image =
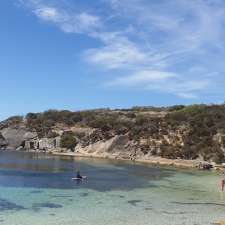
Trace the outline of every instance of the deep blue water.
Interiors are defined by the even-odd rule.
[[[61,157],[49,155],[41,153],[6,152],[0,152],[0,186],[15,187],[53,188],[61,189],[86,188],[101,191],[105,191],[117,189],[125,189],[129,190],[132,189],[154,185],[146,181],[146,178],[153,181],[163,179],[173,175],[176,170],[165,170],[158,167],[136,165],[128,163],[95,159],[76,159],[69,157]],[[74,177],[77,169],[79,169],[83,175],[88,176],[88,180],[85,182],[79,183],[72,181],[71,177]]]

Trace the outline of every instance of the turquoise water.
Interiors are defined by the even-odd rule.
[[[136,165],[122,162],[94,159],[79,158],[75,159],[32,154],[28,153],[2,152],[0,155],[0,225],[7,225],[100,225],[203,225],[207,225],[225,218],[225,196],[218,189],[217,184],[221,176],[213,172],[203,172],[186,170],[177,170],[169,168],[161,168],[145,165]],[[88,180],[78,183],[71,180],[74,175],[75,168],[79,168],[83,174],[88,176]]]

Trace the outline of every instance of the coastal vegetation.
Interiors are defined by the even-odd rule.
[[[71,149],[69,150],[73,151],[75,146],[76,146],[77,142],[77,141],[73,133],[71,132],[65,132],[67,133],[63,133],[62,138],[61,136],[60,147],[62,148]]]
[[[9,127],[25,126],[30,132],[36,132],[39,138],[53,138],[61,135],[60,147],[69,149],[73,152],[75,147],[79,142],[83,147],[100,141],[106,141],[116,136],[126,135],[129,139],[129,143],[132,143],[132,149],[140,152],[144,155],[152,155],[172,159],[195,159],[200,158],[204,160],[210,160],[220,164],[225,161],[224,153],[225,145],[225,105],[202,105],[191,105],[189,106],[179,105],[168,107],[134,107],[130,109],[117,109],[113,110],[107,109],[101,109],[73,112],[65,110],[61,111],[55,110],[49,110],[42,113],[29,113],[24,117],[18,116],[12,117],[0,123],[0,130]],[[91,132],[73,132],[72,128],[91,129]],[[64,131],[60,133],[56,131],[60,129]]]

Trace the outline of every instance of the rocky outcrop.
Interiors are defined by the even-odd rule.
[[[221,163],[225,162],[225,105],[194,105],[190,106],[176,106],[163,108],[145,107],[135,107],[131,109],[117,110],[104,109],[83,111],[77,112],[51,110],[41,113],[29,113],[24,117],[13,117],[0,123],[0,131],[4,137],[0,139],[0,146],[6,146],[12,149],[20,148],[51,151],[53,149],[58,152],[83,154],[99,156],[113,156],[114,158],[137,159],[148,159],[151,157],[160,157],[174,160],[175,159],[191,160],[200,159],[207,161]]]
[[[121,136],[117,136],[105,141],[99,141],[93,144],[91,144],[85,147],[83,147],[79,144],[76,146],[75,151],[76,153],[85,154],[94,154],[92,155],[106,154],[104,155],[112,154],[116,153],[117,154],[122,151],[123,151],[123,149],[127,143],[128,142],[127,137]]]
[[[5,139],[0,132],[0,149],[5,149],[7,145],[7,143]]]
[[[25,141],[36,138],[38,133],[29,131],[27,129],[22,127],[18,128],[17,129],[8,127],[1,130],[1,133],[5,140],[7,144],[7,148],[12,149],[16,149],[21,146],[23,146],[25,145]]]
[[[75,153],[83,155],[91,156],[95,156],[99,157],[100,156],[105,158],[109,157],[124,159],[136,159],[136,157],[144,156],[143,155],[142,151],[137,151],[132,141],[130,141],[127,135],[118,135],[106,141],[99,141],[93,144],[91,144],[85,147],[82,147],[82,145],[78,144],[75,149]]]

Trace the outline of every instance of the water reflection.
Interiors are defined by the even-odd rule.
[[[171,170],[162,169],[155,167],[148,167],[140,165],[135,165],[118,161],[89,159],[79,158],[77,159],[65,157],[59,157],[50,155],[33,153],[9,152],[0,152],[0,186],[17,187],[53,188],[67,188],[71,189],[76,188],[87,188],[102,191],[107,191],[116,189],[123,190],[129,190],[142,187],[154,187],[154,181],[163,179],[173,175],[175,171]],[[88,176],[87,180],[80,182],[74,182],[71,178],[75,176],[76,167],[80,169],[83,175]]]

